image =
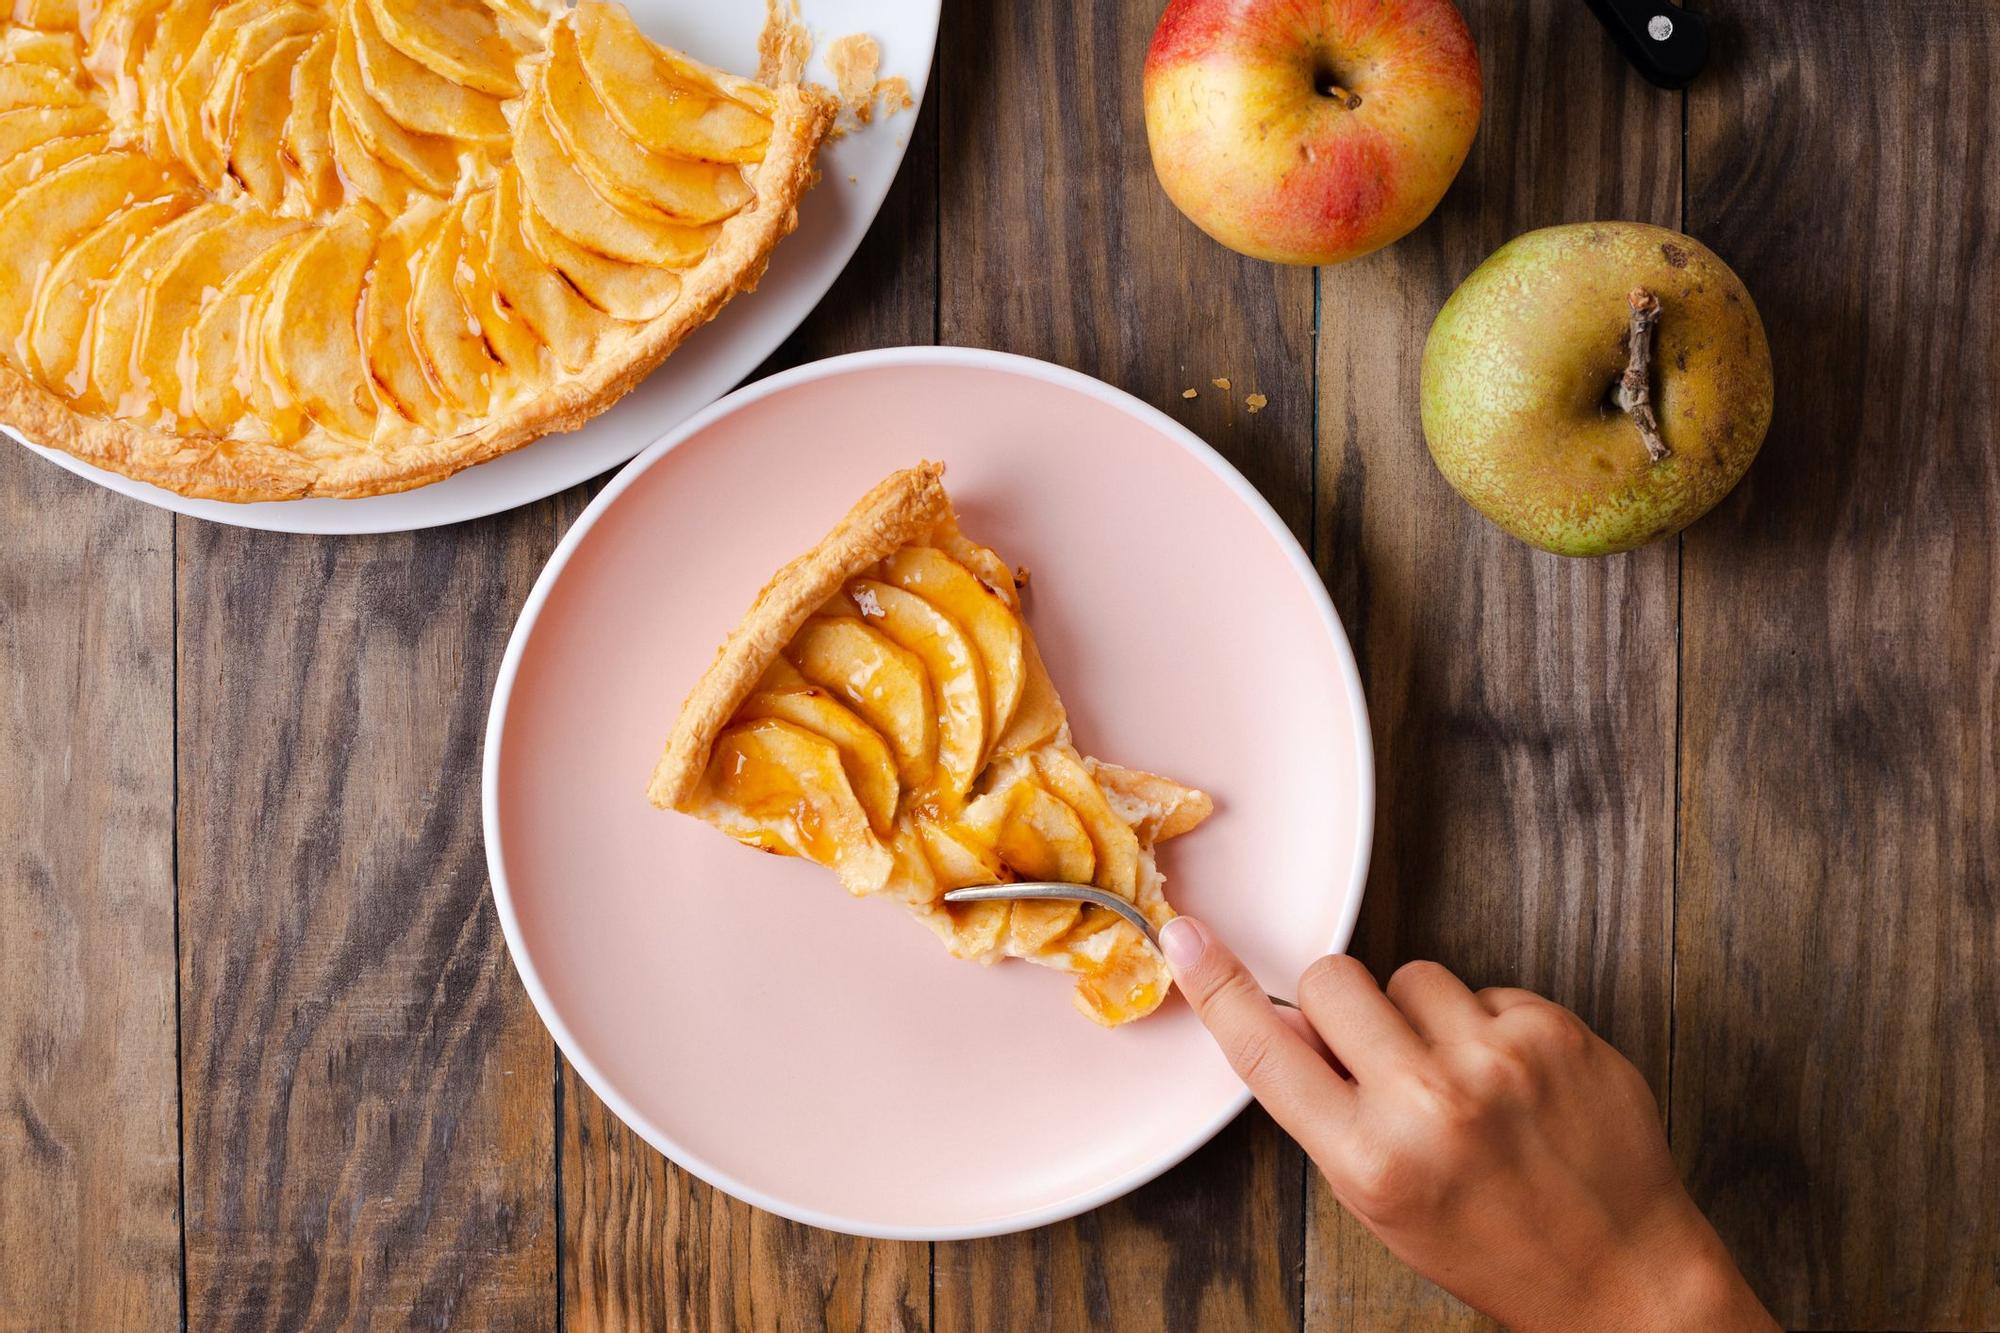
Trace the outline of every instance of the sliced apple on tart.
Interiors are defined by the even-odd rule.
[[[684,703],[648,789],[654,804],[696,816],[748,845],[809,859],[831,870],[849,892],[903,901],[958,957],[987,962],[1014,956],[1074,974],[1076,1007],[1099,1023],[1112,1027],[1153,1011],[1171,986],[1164,963],[1130,922],[1101,907],[1070,902],[944,903],[949,889],[1029,878],[1093,886],[1130,901],[1157,926],[1171,917],[1153,851],[1157,842],[1196,827],[1213,807],[1207,795],[1158,776],[1096,763],[1079,755],[1026,623],[1008,565],[961,534],[937,464],[926,464],[892,475],[862,499],[827,536],[768,583]]]
[[[833,117],[832,98],[797,83],[768,87],[708,68],[648,40],[617,5],[511,0],[20,0],[0,14],[0,248],[33,260],[0,277],[0,418],[37,442],[185,494],[237,500],[370,495],[424,484],[600,413],[764,273],[772,249],[791,232]],[[118,171],[149,174],[115,199],[104,190]]]

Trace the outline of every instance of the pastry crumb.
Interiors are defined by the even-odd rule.
[[[914,103],[908,80],[902,76],[893,76],[877,81],[871,95],[892,113],[913,109]]]
[[[1232,387],[1229,377],[1217,377],[1211,380],[1214,387],[1226,391]]]
[[[1248,394],[1245,400],[1248,411],[1254,414],[1268,405],[1268,398],[1260,393]]]
[[[828,46],[825,57],[827,66],[834,76],[839,96],[849,109],[858,113],[869,101],[876,82],[880,63],[880,46],[873,37],[857,33],[837,38]]]
[[[907,80],[902,77],[878,78],[881,56],[879,43],[868,34],[856,33],[835,39],[827,48],[825,60],[835,79],[838,93],[844,108],[860,124],[872,123],[878,104],[891,113],[912,108],[913,102]]]
[[[759,81],[768,84],[795,84],[800,81],[812,50],[811,36],[800,15],[798,0],[766,0],[766,21],[758,41],[759,61],[757,75]]]
[[[1183,399],[1195,399],[1198,395],[1198,389],[1191,387],[1184,390],[1181,395]]]
[[[851,185],[858,184],[858,175],[850,174],[847,178]]]

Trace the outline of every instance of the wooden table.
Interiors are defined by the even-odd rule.
[[[898,188],[853,268],[779,360],[934,339],[1040,355],[1096,374],[1170,410],[1241,465],[1313,552],[1356,642],[1369,690],[1382,784],[1373,873],[1357,948],[1380,972],[1414,956],[1545,991],[1578,1009],[1651,1077],[1691,1187],[1783,1321],[1812,1329],[2000,1327],[2000,321],[2000,8],[1980,0],[1718,0],[1719,57],[1689,96],[1656,92],[1628,72],[1578,0],[1477,0],[1467,6],[1487,71],[1486,118],[1466,169],[1433,220],[1387,253],[1319,274],[1240,260],[1186,225],[1153,182],[1139,109],[1138,72],[1158,0],[950,2],[935,81]],[[508,630],[536,572],[590,489],[446,531],[329,541],[224,529],[139,507],[9,447],[0,450],[0,757],[0,1325],[8,1329],[421,1327],[1446,1328],[1480,1324],[1346,1222],[1297,1151],[1255,1110],[1162,1181],[1078,1221],[992,1242],[928,1245],[857,1241],[778,1221],[695,1183],[628,1133],[559,1060],[508,964],[486,885],[476,797],[482,718]],[[1744,485],[1682,539],[1595,563],[1537,555],[1478,520],[1432,470],[1416,422],[1418,353],[1438,304],[1484,255],[1524,228],[1591,217],[1654,220],[1705,238],[1743,275],[1766,317],[1779,381],[1773,434]]]

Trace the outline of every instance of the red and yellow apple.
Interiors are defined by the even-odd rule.
[[[1482,101],[1477,51],[1453,0],[1170,0],[1151,41],[1144,68],[1145,116],[1154,168],[1169,197],[1196,225],[1223,244],[1252,257],[1293,264],[1332,264],[1359,257],[1401,238],[1427,218],[1459,170],[1474,136]]]

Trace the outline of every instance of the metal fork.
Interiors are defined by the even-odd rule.
[[[1117,914],[1141,933],[1156,952],[1160,950],[1158,934],[1152,923],[1131,903],[1109,892],[1090,886],[1057,882],[1012,882],[1000,884],[956,889],[946,893],[943,900],[949,903],[968,903],[988,901],[1074,901],[1099,906]],[[1274,1005],[1296,1009],[1294,1002],[1266,993]]]

